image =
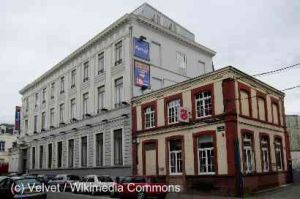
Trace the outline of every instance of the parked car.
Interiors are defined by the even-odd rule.
[[[154,198],[152,197],[163,199],[166,197],[167,193],[162,191],[157,190],[157,187],[161,186],[166,186],[166,184],[162,178],[154,176],[132,176],[124,178],[121,182],[120,182],[118,186],[122,186],[122,192],[118,192],[121,199],[124,198],[128,198],[132,199],[135,198],[139,199],[148,198]],[[141,191],[134,191],[136,187],[139,187],[146,188]]]
[[[42,174],[44,175],[39,175],[38,174],[37,179],[46,185],[48,185],[48,182],[53,179],[56,175],[52,174]]]
[[[90,193],[90,194],[94,195],[98,193],[108,193],[111,187],[113,187],[114,183],[114,182],[110,176],[104,175],[100,176],[94,175],[87,175],[82,179],[80,183],[85,184],[85,185],[88,189]],[[77,190],[75,191],[80,192],[80,190]]]
[[[80,177],[76,175],[61,174],[54,177],[54,178],[48,181],[48,184],[51,185],[59,185],[61,191],[66,191],[71,189],[71,185],[75,183],[80,181]]]
[[[6,176],[0,176],[0,182],[5,179],[9,177]]]
[[[38,185],[42,185],[41,184],[36,178],[26,177],[10,177],[3,179],[0,183],[0,193],[1,199],[12,199],[16,198],[25,199],[46,199],[47,197],[47,193],[43,192],[39,192],[35,190],[31,191],[28,186]],[[23,188],[17,192],[13,187],[18,186]]]

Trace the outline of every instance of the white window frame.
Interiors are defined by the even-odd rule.
[[[282,148],[282,140],[278,141],[278,139],[275,139],[274,145],[275,147],[275,154],[276,166],[277,170],[281,170],[279,171],[283,170],[284,166],[284,162]],[[279,153],[280,159],[280,167],[278,167],[277,154],[278,153]]]
[[[105,87],[104,85],[99,87],[98,86],[97,92],[98,90],[97,97],[97,104],[98,110],[100,110],[105,107]]]
[[[67,167],[70,168],[74,168],[75,164],[75,140],[74,138],[70,138],[72,139],[68,139],[66,142],[67,148]],[[73,140],[73,153],[72,166],[70,166],[70,155],[69,157],[70,149],[69,144],[70,140]]]
[[[123,46],[123,41],[121,40],[117,42],[116,43],[114,47],[115,47],[115,66],[116,66],[122,63],[122,57],[123,57],[122,55],[123,51],[122,53],[123,49],[122,50]]]
[[[0,152],[4,152],[5,150],[5,141],[0,141]]]
[[[76,85],[76,69],[73,69],[71,72],[71,88],[74,88]]]
[[[41,128],[45,130],[46,126],[46,112],[42,112],[41,124]]]
[[[50,111],[50,126],[54,126],[55,114],[55,108],[51,108]]]
[[[99,53],[97,58],[99,59],[97,59],[98,63],[98,74],[100,74],[104,72],[105,70],[105,56],[104,51],[100,53]]]
[[[65,87],[65,78],[63,75],[60,79],[60,92],[61,94],[64,93]]]
[[[50,93],[51,97],[49,98],[54,99],[55,91],[55,82],[52,82],[51,84]]]
[[[179,108],[181,104],[181,99],[174,99],[176,100],[169,101],[167,104],[167,119],[168,124],[174,124],[179,122],[178,118],[178,114]]]
[[[88,104],[89,98],[89,93],[87,92],[88,93],[84,93],[83,96],[83,107],[82,110],[83,116],[84,118],[87,113],[88,115],[88,108],[89,102]]]
[[[89,80],[89,61],[85,61],[87,62],[84,62],[83,67],[83,82],[85,82]]]
[[[59,117],[60,124],[61,123],[63,123],[65,119],[64,115],[65,109],[65,105],[63,102],[61,105],[60,103]]]
[[[183,152],[182,147],[183,147],[181,143],[181,150],[175,150],[171,151],[171,149],[170,145],[172,141],[177,141],[179,140],[171,140],[168,142],[169,152],[169,171],[170,175],[182,175],[183,171],[183,168],[180,168],[180,164],[177,163],[180,161],[181,161],[181,166],[183,166],[183,157],[182,159]],[[173,166],[172,164],[172,160],[171,162],[172,156],[173,154],[175,159],[175,161],[174,159],[175,165]],[[172,172],[172,167],[173,167],[175,167],[175,172]],[[180,139],[179,141],[182,142]]]
[[[195,100],[196,114],[196,118],[198,119],[212,116],[213,105],[212,102],[212,96],[210,91],[206,91],[198,93],[195,96]],[[207,114],[207,112],[211,112],[211,114]],[[203,114],[201,117],[201,110]],[[198,105],[198,103],[201,104],[202,102],[202,105]],[[208,102],[209,100],[210,102],[210,103]],[[207,96],[204,95],[206,94]],[[212,110],[209,110],[210,109]]]
[[[70,118],[72,119],[76,118],[76,99],[74,98],[70,100]]]
[[[262,137],[261,140],[261,144],[262,160],[262,168],[263,172],[269,172],[270,170],[270,162],[269,153],[270,155],[269,148],[269,143],[268,138],[264,137]]]
[[[248,134],[244,134],[243,139],[243,143],[248,142],[250,143],[249,146],[245,146],[245,143],[243,147],[244,159],[244,164],[242,164],[246,167],[244,169],[245,173],[253,173],[255,171],[254,156],[254,152],[252,147],[253,141],[252,136]]]
[[[150,106],[146,108],[144,113],[145,121],[145,129],[147,129],[154,128],[155,126],[155,109],[151,106]]]
[[[176,60],[178,68],[185,70],[186,70],[187,66],[187,57],[184,53],[177,51],[176,54]]]
[[[216,169],[214,164],[215,158],[214,152],[215,152],[213,137],[211,136],[210,136],[212,140],[211,143],[212,143],[212,147],[208,147],[202,148],[199,146],[199,139],[203,136],[199,136],[198,138],[197,136],[197,150],[198,168],[198,174],[201,175],[213,175],[215,174],[215,169]],[[203,152],[205,155],[206,156],[202,159],[205,159],[205,162],[206,172],[201,172],[201,166],[200,154]],[[209,153],[212,154],[213,158],[213,160],[211,164],[213,166],[214,170],[214,171],[209,171],[210,169],[210,165],[208,161],[208,157]]]
[[[115,79],[114,84],[115,102],[115,108],[119,107],[122,102],[124,99],[124,79],[123,77],[124,76],[120,77],[116,79]],[[121,78],[122,80],[122,84],[120,83],[117,84],[118,79],[120,81]]]

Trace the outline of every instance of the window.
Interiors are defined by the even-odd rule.
[[[262,138],[261,136],[261,149],[262,165],[262,171],[265,172],[269,172],[270,168],[270,161],[269,144],[269,140],[267,136],[263,136]]]
[[[86,167],[87,165],[87,137],[85,136],[86,137],[82,137],[81,140],[81,165],[82,167]]]
[[[266,102],[264,98],[260,97],[259,96],[257,100],[258,106],[258,116],[260,120],[266,121]]]
[[[52,144],[50,144],[52,143],[48,144],[48,168],[51,168],[52,164]]]
[[[104,72],[104,52],[103,52],[99,54],[98,57],[98,74],[100,74]]]
[[[83,79],[83,83],[84,82],[88,81],[89,77],[89,62],[88,61],[84,63]]]
[[[0,141],[0,152],[4,152],[5,150],[5,141]]]
[[[34,133],[37,133],[37,127],[38,117],[36,114],[34,117]]]
[[[175,100],[168,102],[167,107],[168,123],[169,124],[177,123],[178,121],[178,110],[180,106],[180,100],[178,99],[176,100]]]
[[[243,137],[243,154],[244,160],[243,158],[244,164],[244,169],[245,173],[251,173],[253,172],[255,167],[254,166],[254,160],[253,143],[253,138],[251,134],[245,133]]]
[[[37,92],[35,95],[35,107],[38,107],[39,95]]]
[[[74,69],[73,71],[72,69],[71,76],[71,88],[75,88],[76,78],[76,69]]]
[[[278,104],[273,102],[272,105],[272,118],[273,118],[272,122],[275,124],[279,124],[279,111]]]
[[[46,101],[46,89],[45,87],[42,91],[42,103],[45,103]]]
[[[275,141],[275,154],[276,162],[276,166],[278,170],[282,170],[283,168],[283,160],[282,145],[282,140],[280,138],[276,138]]]
[[[73,167],[74,157],[74,139],[72,139],[68,141],[68,165],[69,167]]]
[[[29,101],[28,97],[24,99],[25,103],[24,102],[25,106],[25,111],[28,112],[29,108]]]
[[[57,167],[60,168],[62,167],[62,142],[61,141],[57,143]]]
[[[86,94],[83,94],[83,114],[84,118],[85,116],[88,112],[88,100],[89,96],[88,98],[88,93],[84,93]]]
[[[209,135],[204,135],[197,138],[197,149],[198,161],[199,169],[198,167],[199,174],[215,174],[214,160],[215,162],[214,152],[213,137]]]
[[[123,165],[123,152],[122,135],[122,129],[117,129],[119,130],[114,130],[113,137],[114,135],[114,165]]]
[[[249,92],[248,92],[244,90],[240,90],[240,100],[241,106],[240,104],[241,110],[241,114],[245,116],[250,116],[250,96]]]
[[[60,112],[59,119],[60,123],[64,123],[64,104],[60,104]]]
[[[76,107],[76,102],[74,97],[73,100],[72,98],[70,104],[71,108],[70,106],[71,115],[70,113],[71,119],[73,119],[75,118],[75,113],[76,115],[75,111]]]
[[[25,134],[28,130],[28,120],[25,120]]]
[[[115,66],[121,63],[122,63],[122,41],[119,41],[119,42],[115,44]]]
[[[187,63],[187,59],[186,55],[180,52],[177,52],[176,56],[177,66],[181,69],[186,69]]]
[[[46,117],[46,113],[44,111],[42,114],[42,123],[41,127],[42,125],[42,130],[45,130]]]
[[[39,168],[42,169],[43,167],[43,146],[40,146],[39,151]]]
[[[102,110],[100,109],[104,108],[105,93],[105,87],[103,86],[99,87],[98,88],[98,103],[97,101],[98,106],[98,110]]]
[[[151,106],[146,108],[144,113],[145,121],[145,129],[147,129],[155,127],[155,111],[153,107]]]
[[[169,170],[170,174],[181,174],[182,172],[182,141],[180,140],[173,140],[169,141]]]
[[[54,99],[55,87],[55,83],[54,81],[51,85],[50,96],[51,94],[51,99]]]
[[[195,100],[196,114],[196,118],[200,118],[210,116],[212,115],[212,99],[211,92],[207,91],[203,92],[202,92],[195,95]]]
[[[103,148],[104,144],[103,146],[103,133],[98,133],[100,134],[96,134],[96,166],[103,166],[103,159],[104,155]]]
[[[53,127],[54,125],[54,108],[51,108],[50,111],[50,127]]]
[[[60,82],[60,92],[61,94],[64,93],[65,82],[64,77],[65,76],[61,77]]]
[[[35,169],[35,147],[32,147],[32,154],[30,155],[32,155],[31,159],[32,157],[32,163],[31,161],[32,165],[32,169]]]
[[[115,80],[115,106],[116,108],[120,106],[120,105],[123,100],[123,79],[122,77],[120,78]]]

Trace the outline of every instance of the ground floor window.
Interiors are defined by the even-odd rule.
[[[72,139],[68,141],[68,165],[69,167],[73,167],[74,157],[74,139]]]
[[[43,168],[43,152],[44,154],[43,150],[43,146],[40,146],[39,153],[39,167],[40,169]]]
[[[103,153],[104,155],[103,150],[103,133],[100,133],[96,135],[96,166],[103,166],[103,155],[104,157]]]
[[[86,167],[87,165],[87,137],[85,136],[86,137],[82,137],[81,140],[81,165],[82,167]]]
[[[254,160],[253,143],[253,138],[251,134],[245,133],[243,136],[243,158],[244,172],[247,173],[251,173],[253,172],[255,167],[254,166]]]
[[[182,174],[182,141],[180,140],[172,140],[170,141],[169,142],[169,170],[170,174]]]
[[[123,165],[123,152],[122,135],[122,129],[116,129],[118,130],[114,130],[113,137],[114,135],[114,165]]]
[[[57,143],[57,167],[60,168],[62,167],[62,142],[61,141]]]
[[[264,136],[265,137],[261,137],[261,148],[262,164],[262,171],[265,172],[269,172],[270,168],[270,160],[269,145],[269,141],[268,137]]]
[[[48,168],[51,168],[52,164],[52,144],[48,144]]]
[[[32,169],[35,169],[35,147],[32,147]]]
[[[213,137],[208,135],[206,136],[207,135],[198,137],[197,142],[198,140],[197,146],[198,156],[199,174],[215,174],[214,159],[214,152]]]
[[[276,165],[277,169],[282,170],[283,168],[283,160],[282,145],[282,140],[280,138],[276,138],[275,141],[275,151]]]

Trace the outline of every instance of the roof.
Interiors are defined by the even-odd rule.
[[[221,74],[227,72],[231,72],[236,74],[237,75],[245,77],[250,80],[268,89],[281,96],[282,96],[286,95],[281,91],[275,88],[248,74],[247,74],[232,66],[228,66],[223,68],[192,78],[187,80],[167,87],[141,95],[133,98],[132,101],[134,103],[138,101],[142,101],[147,99],[149,97],[155,95],[160,95],[164,93],[174,89],[177,87],[183,86],[187,84],[201,80],[207,78],[211,76],[216,76],[216,77]]]
[[[59,69],[65,64],[72,60],[73,59],[85,50],[93,45],[93,44],[109,34],[110,32],[114,30],[121,25],[126,23],[129,19],[136,19],[141,20],[150,24],[152,22],[148,19],[147,19],[141,15],[139,16],[134,14],[135,10],[130,14],[126,14],[114,22],[98,34],[70,54],[51,68],[43,74],[27,85],[18,92],[22,95],[29,89],[33,87],[38,83],[40,82]],[[160,25],[155,23],[150,25],[159,27],[158,26],[163,30],[176,37],[182,41],[190,44],[195,47],[200,49],[205,52],[213,56],[217,53],[216,52],[194,41],[180,36],[172,31],[167,30],[166,28]],[[140,7],[145,6],[149,6],[154,9],[153,7],[146,3],[145,3],[140,6]],[[158,9],[157,12],[159,12]]]

